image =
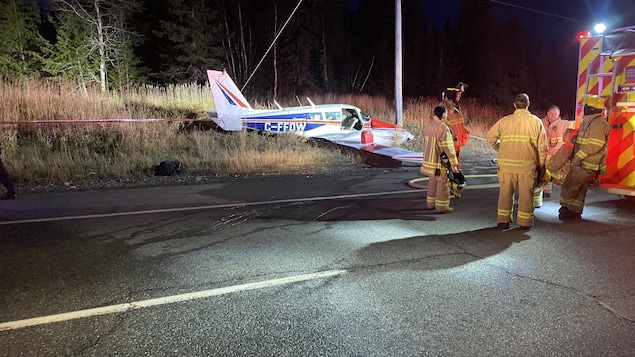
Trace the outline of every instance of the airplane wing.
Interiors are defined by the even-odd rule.
[[[423,160],[423,152],[414,152],[401,148],[375,142],[371,143],[361,143],[358,137],[356,140],[332,140],[326,139],[336,144],[381,156],[387,157],[400,162],[403,164],[421,165]]]
[[[414,136],[406,130],[401,130],[388,127],[384,128],[373,127],[362,130],[340,130],[337,132],[329,131],[325,131],[321,133],[314,131],[311,136],[312,137],[320,138],[335,142],[356,144],[372,143],[389,147],[393,147],[397,145],[402,144],[408,140],[413,140]],[[364,139],[364,136],[370,131],[370,139]]]

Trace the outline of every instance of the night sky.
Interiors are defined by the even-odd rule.
[[[564,27],[575,28],[579,31],[589,28],[595,23],[601,21],[605,23],[609,29],[635,25],[635,1],[629,0],[493,0],[494,15],[500,19],[516,19],[522,23],[527,30],[540,34],[547,33],[554,34],[554,30],[547,27],[552,26],[557,29]],[[426,16],[426,20],[429,25],[439,28],[448,20],[456,25],[458,21],[461,1],[488,1],[486,0],[445,0],[441,1],[429,0],[421,0]]]

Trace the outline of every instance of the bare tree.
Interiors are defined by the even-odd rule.
[[[98,53],[99,59],[99,74],[101,90],[105,93],[108,89],[107,75],[108,68],[107,64],[117,62],[117,56],[126,45],[129,39],[131,32],[126,29],[123,17],[140,9],[140,4],[135,0],[53,0],[54,10],[69,12],[75,15],[88,25],[89,39],[91,45],[89,50]]]
[[[244,16],[240,1],[236,1],[236,8],[232,8],[223,4],[223,11],[225,35],[222,41],[226,59],[232,73],[237,77],[239,83],[244,83],[247,81],[253,60],[254,45],[252,36],[251,27],[244,20]]]

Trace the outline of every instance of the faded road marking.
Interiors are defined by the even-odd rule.
[[[276,286],[300,282],[337,276],[346,273],[346,270],[331,270],[257,282],[201,291],[146,300],[83,310],[53,315],[0,323],[0,331],[4,331],[21,329],[26,327],[46,324],[96,316],[109,314],[113,314],[150,307],[217,296],[232,293],[266,288]]]

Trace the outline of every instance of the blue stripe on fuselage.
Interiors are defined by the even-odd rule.
[[[263,131],[284,132],[289,131],[298,132],[302,132],[318,128],[325,125],[334,127],[339,129],[341,123],[338,121],[312,120],[308,120],[300,118],[296,115],[289,115],[284,119],[278,115],[275,119],[269,118],[248,117],[243,119],[243,123],[246,128],[256,130]]]
[[[230,105],[238,106],[237,105],[237,104],[232,98],[223,88],[223,87],[217,84],[224,97],[226,98]]]

